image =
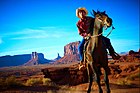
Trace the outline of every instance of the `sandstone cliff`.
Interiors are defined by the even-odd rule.
[[[68,44],[65,46],[64,47],[64,56],[71,55],[78,55],[78,46],[80,42],[81,41],[76,41],[78,42],[73,42]]]
[[[78,44],[79,46],[80,41],[76,41],[78,42],[73,42],[68,44],[65,46],[64,47],[64,56],[60,59],[53,63],[58,64],[62,64],[67,63],[76,62],[80,60],[79,57],[78,48]]]
[[[63,84],[70,85],[77,85],[83,83],[88,82],[87,71],[86,69],[82,70],[82,71],[78,69],[78,65],[80,64],[76,63],[72,65],[71,65],[68,67],[54,67],[42,69],[42,71],[44,75],[45,78],[51,78],[55,83],[65,85]],[[113,63],[109,62],[109,66],[111,73],[109,76],[111,78],[120,80],[118,79],[122,78],[128,78],[128,76],[139,75],[137,76],[139,77],[140,66],[139,61],[140,63],[140,51],[138,52],[134,52],[130,51],[129,54],[127,54],[121,57],[121,59],[116,62],[118,63]],[[103,71],[105,70],[101,69],[103,75],[104,72]]]

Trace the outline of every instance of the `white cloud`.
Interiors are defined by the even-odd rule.
[[[41,29],[53,29],[57,27],[54,26],[46,26],[42,27],[38,27]]]
[[[21,40],[26,39],[32,39],[47,38],[60,38],[64,35],[68,33],[65,33],[65,29],[61,29],[56,27],[39,27],[41,28],[32,29],[28,28],[15,32],[6,33],[1,36],[6,37],[7,37],[11,39],[18,40],[20,40],[23,39]]]
[[[2,55],[9,55],[24,54],[28,54],[34,51],[38,52],[43,53],[46,58],[52,59],[56,57],[59,52],[62,57],[63,55],[64,50],[63,52],[64,45],[65,45],[69,42],[71,42],[76,41],[76,37],[80,35],[77,34],[77,31],[70,31],[72,30],[71,27],[39,27],[41,28],[37,28],[31,29],[33,28],[28,28],[15,32],[13,32],[2,34],[2,38],[5,38],[3,39],[8,41],[6,42],[10,42],[10,40],[16,40],[16,44],[15,42],[9,43],[11,44],[10,48],[6,49],[0,53],[0,57]],[[37,45],[34,46],[35,43],[31,41],[33,40],[30,39],[35,39]],[[46,46],[47,47],[42,47],[42,46]],[[18,49],[16,48],[14,47],[18,47]],[[28,39],[29,41],[27,44]],[[74,35],[76,34],[77,36]],[[26,47],[25,45],[26,43]],[[42,40],[39,40],[40,39]],[[61,41],[63,42],[60,42]]]

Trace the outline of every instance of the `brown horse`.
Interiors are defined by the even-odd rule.
[[[98,85],[99,91],[99,93],[103,93],[103,91],[101,87],[100,80],[100,67],[103,67],[104,71],[104,79],[106,86],[107,93],[110,93],[109,82],[108,75],[110,72],[110,70],[108,66],[108,60],[106,46],[105,48],[104,42],[102,38],[103,27],[110,27],[112,24],[112,19],[108,17],[108,15],[104,12],[106,11],[102,12],[95,12],[93,9],[93,14],[95,18],[94,25],[93,33],[89,40],[88,41],[88,42],[85,49],[84,54],[84,61],[86,62],[87,72],[88,70],[89,81],[89,85],[87,93],[90,93],[91,92],[91,88],[93,80],[93,75]]]

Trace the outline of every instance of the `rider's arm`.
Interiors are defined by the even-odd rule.
[[[81,27],[77,24],[79,35],[81,35],[83,37],[87,36],[87,33],[84,32],[87,32],[83,29],[81,28],[83,27]]]

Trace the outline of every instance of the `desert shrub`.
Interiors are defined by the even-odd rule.
[[[129,80],[125,78],[125,79],[118,80],[117,83],[119,85],[131,85],[131,84],[130,80]]]
[[[30,86],[36,86],[42,84],[42,79],[40,78],[32,78],[27,80],[25,85]]]
[[[56,87],[56,83],[55,83],[49,78],[31,78],[27,80],[25,84],[27,86],[36,86],[40,85],[51,86]]]
[[[4,85],[7,87],[16,87],[24,85],[23,84],[17,81],[15,76],[9,76],[11,77],[7,77],[5,80],[4,82],[3,80]]]
[[[140,78],[140,73],[134,73],[136,74],[132,74],[126,77],[127,80],[135,80],[135,78]]]
[[[50,86],[55,86],[57,85],[53,82],[52,82],[50,78],[43,78],[42,81],[43,81],[43,85]]]
[[[115,63],[112,61],[108,63],[113,64]]]

